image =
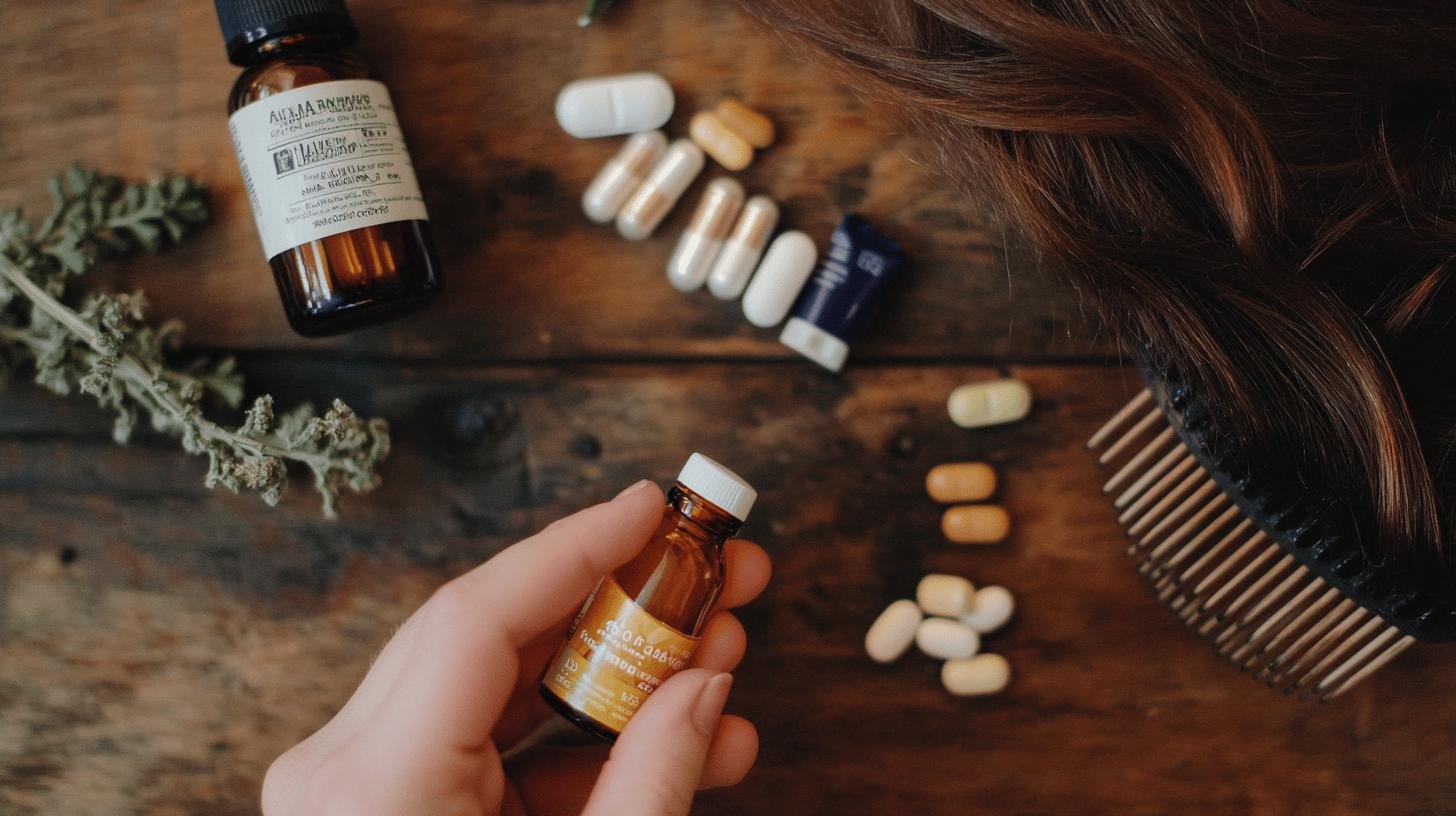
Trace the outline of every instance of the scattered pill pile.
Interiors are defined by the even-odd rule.
[[[779,341],[831,371],[839,371],[849,354],[849,345],[873,316],[883,288],[904,259],[897,243],[876,233],[861,217],[847,215],[831,239],[831,249],[822,259],[815,241],[802,231],[790,230],[773,237],[781,219],[779,205],[765,194],[749,197],[741,184],[729,176],[709,182],[667,265],[667,279],[679,292],[690,293],[706,287],[719,300],[741,298],[744,317],[756,327],[773,328],[788,319]],[[658,74],[646,72],[578,80],[565,85],[556,100],[556,115],[566,133],[582,138],[628,135],[621,149],[607,161],[583,194],[581,206],[588,218],[600,224],[614,223],[626,240],[643,241],[653,234],[701,174],[709,158],[732,173],[749,168],[758,151],[772,146],[778,134],[773,119],[733,98],[691,117],[688,137],[671,142],[658,130],[671,119],[676,103],[671,86]]]
[[[1009,621],[1014,611],[1014,599],[1009,590],[999,586],[989,586],[978,589],[965,577],[932,573],[923,577],[917,587],[915,600],[898,600],[888,606],[872,624],[865,637],[865,649],[870,658],[880,663],[890,663],[900,658],[913,643],[925,655],[945,661],[941,674],[942,683],[948,691],[959,696],[977,696],[999,693],[1010,683],[1010,666],[1004,657],[980,652],[982,636],[994,633]]]

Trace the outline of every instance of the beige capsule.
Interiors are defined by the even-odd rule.
[[[1008,661],[1000,655],[985,652],[966,659],[955,659],[947,661],[942,667],[941,678],[943,686],[950,692],[958,696],[981,696],[999,693],[1007,687],[1011,678],[1011,668]]]
[[[998,505],[965,505],[948,508],[942,517],[942,530],[946,538],[954,543],[975,544],[989,544],[1003,541],[1010,534],[1011,520],[1006,510]]]
[[[752,162],[754,155],[753,147],[742,137],[730,129],[712,112],[700,112],[693,117],[689,124],[689,134],[693,141],[706,153],[726,169],[736,172],[746,169]]]
[[[878,663],[889,663],[899,659],[915,640],[917,631],[923,617],[920,608],[914,601],[903,599],[890,604],[878,617],[868,630],[865,639],[865,649],[869,657]]]
[[[725,177],[716,179],[708,184],[697,209],[683,233],[667,266],[667,278],[675,288],[683,292],[693,292],[703,285],[730,232],[744,201],[745,193],[743,187],[733,179]]]
[[[958,462],[938,465],[930,470],[926,478],[926,491],[935,502],[954,503],[980,501],[988,498],[995,493],[997,483],[996,471],[988,464],[979,462]]]
[[[622,206],[641,183],[667,148],[667,140],[660,131],[648,131],[630,136],[616,155],[609,159],[585,191],[582,200],[583,210],[592,221],[605,224],[614,220]]]
[[[736,99],[728,98],[719,102],[713,113],[730,129],[755,148],[761,149],[769,147],[774,141],[776,136],[775,125],[771,119],[759,111],[749,107]]]
[[[643,240],[650,236],[675,205],[705,165],[703,153],[691,140],[679,139],[671,144],[652,168],[645,181],[628,199],[617,214],[616,222],[619,233],[629,240]]]
[[[975,587],[970,581],[960,576],[940,574],[931,574],[923,577],[917,586],[916,601],[924,614],[949,618],[955,618],[969,610],[975,596]]]
[[[707,284],[712,294],[721,299],[730,300],[742,294],[762,257],[779,219],[779,208],[771,198],[757,194],[746,202],[737,223],[710,271]]]

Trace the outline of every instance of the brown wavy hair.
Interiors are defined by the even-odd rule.
[[[1394,559],[1407,575],[1449,592],[1454,569],[1444,538],[1456,522],[1452,451],[1456,438],[1450,277],[1456,252],[1456,3],[1243,0],[741,0],[771,25],[812,41],[861,89],[893,102],[935,145],[938,162],[1009,227],[1021,232],[1091,302],[1128,345],[1154,349],[1189,377],[1244,448],[1265,452],[1287,486],[1319,493],[1349,518],[1370,560]]]

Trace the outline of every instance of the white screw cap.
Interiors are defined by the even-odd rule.
[[[693,453],[679,474],[677,482],[728,513],[740,521],[745,521],[757,497],[756,490],[736,474],[712,459],[699,453]]]

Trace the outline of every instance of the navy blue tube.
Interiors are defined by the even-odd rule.
[[[852,213],[844,216],[831,238],[830,246],[813,277],[800,294],[791,310],[790,318],[804,321],[833,336],[847,345],[856,339],[876,314],[885,287],[903,263],[904,253],[898,242],[878,232],[860,215]]]

